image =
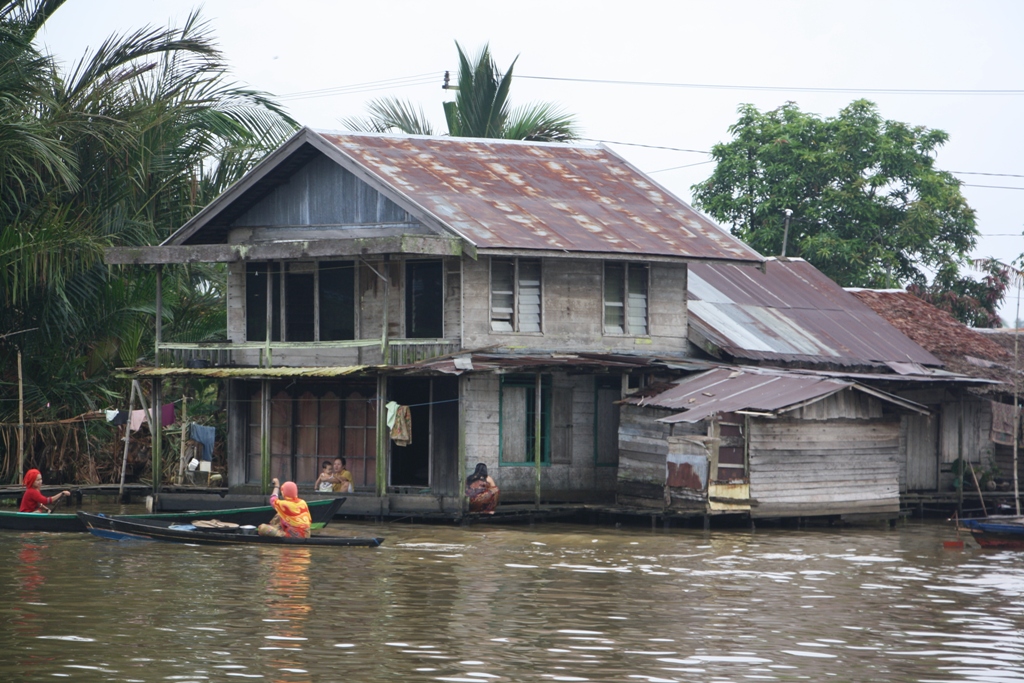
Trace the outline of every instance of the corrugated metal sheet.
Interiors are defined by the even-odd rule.
[[[852,382],[818,376],[787,374],[777,372],[761,373],[723,368],[718,368],[680,381],[671,388],[653,397],[627,399],[626,403],[686,411],[681,417],[682,421],[696,422],[717,413],[750,410],[768,412],[816,398],[821,398],[853,385]]]
[[[695,423],[719,413],[746,411],[772,413],[824,398],[849,387],[855,387],[881,399],[908,408],[926,413],[927,409],[912,402],[848,381],[823,376],[777,370],[718,368],[677,381],[672,387],[653,396],[627,398],[624,403],[685,411],[658,420],[667,423],[682,422]]]
[[[822,363],[842,365],[880,365],[888,362],[915,363],[926,366],[941,366],[942,362],[891,325],[874,311],[802,259],[779,260],[769,259],[764,273],[752,268],[741,268],[727,264],[690,263],[688,287],[691,340],[713,353],[719,350],[729,357],[738,359]]]
[[[381,369],[386,366],[359,366],[311,367],[283,367],[265,368],[243,367],[222,367],[200,368],[160,367],[135,368],[126,372],[127,376],[135,378],[191,377],[202,377],[214,379],[243,378],[258,378],[327,377],[327,378],[344,376],[370,370]]]
[[[480,249],[557,250],[611,254],[652,255],[760,263],[762,257],[604,147],[440,137],[400,137],[379,135],[319,133],[350,158]]]

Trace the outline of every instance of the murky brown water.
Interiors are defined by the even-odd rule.
[[[615,530],[580,526],[471,527],[341,525],[333,531],[388,537],[381,549],[204,548],[154,543],[116,543],[81,534],[0,534],[0,680],[163,681],[222,681],[252,679],[271,681],[737,681],[756,680],[919,681],[1024,681],[1024,553],[943,549],[953,532],[943,523],[911,524],[896,530],[784,531]]]

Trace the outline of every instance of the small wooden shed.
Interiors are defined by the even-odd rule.
[[[926,407],[851,381],[812,372],[746,367],[720,367],[678,381],[653,396],[634,396],[625,400],[620,423],[619,504],[712,513],[743,512],[755,517],[890,515],[899,512],[900,414],[929,414]]]

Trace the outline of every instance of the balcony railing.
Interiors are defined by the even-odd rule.
[[[218,341],[193,343],[161,342],[158,347],[165,361],[169,355],[171,367],[192,367],[227,366],[235,364],[234,351],[259,351],[260,365],[267,363],[264,355],[268,348],[266,342],[240,342]],[[405,365],[457,352],[461,347],[458,341],[445,339],[389,339],[386,345],[386,351],[383,355],[385,363],[391,365]],[[289,349],[298,350],[317,350],[369,348],[381,348],[381,339],[362,339],[356,340],[313,342],[271,342],[269,346],[271,365],[276,352]]]

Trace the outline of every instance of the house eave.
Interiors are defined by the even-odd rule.
[[[398,236],[363,238],[344,240],[297,240],[247,244],[209,244],[125,247],[114,247],[104,250],[104,261],[110,265],[146,265],[202,263],[225,263],[243,261],[293,260],[395,254],[446,256],[462,256],[463,244],[459,238],[408,234]]]

